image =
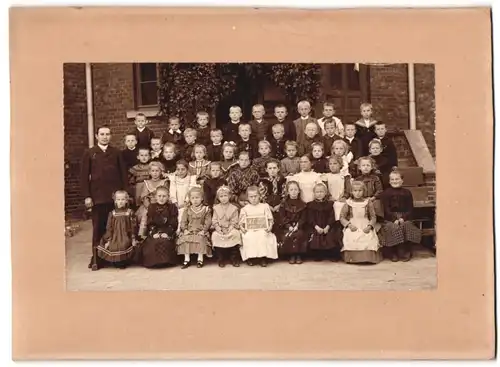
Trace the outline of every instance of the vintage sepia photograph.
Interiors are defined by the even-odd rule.
[[[65,63],[63,67],[64,102],[64,169],[66,290],[75,291],[196,290],[431,290],[437,287],[436,255],[435,64],[403,63],[181,63],[151,62],[147,63]]]

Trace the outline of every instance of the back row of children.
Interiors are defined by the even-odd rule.
[[[159,140],[146,126],[147,122],[143,114],[136,117],[136,132],[125,137],[126,149],[121,153],[129,169],[131,190],[139,224],[134,230],[134,238],[146,238],[138,251],[141,263],[148,267],[176,262],[177,255],[184,255],[183,267],[189,266],[191,254],[198,254],[197,265],[202,268],[204,256],[212,256],[212,247],[230,250],[219,250],[219,263],[222,267],[229,258],[235,267],[239,265],[239,255],[251,265],[257,257],[265,267],[268,259],[278,258],[278,252],[272,249],[281,244],[279,253],[289,257],[290,263],[302,263],[304,254],[312,252],[317,260],[325,256],[338,260],[341,250],[346,263],[380,262],[380,246],[388,247],[391,260],[410,260],[408,242],[420,242],[420,233],[410,222],[413,201],[410,191],[402,188],[402,174],[396,171],[397,159],[395,147],[386,135],[386,125],[371,118],[372,106],[364,103],[360,109],[362,118],[356,122],[344,124],[334,116],[334,106],[330,103],[324,103],[323,118],[316,120],[310,116],[310,103],[303,101],[298,104],[300,118],[292,122],[286,120],[286,106],[275,107],[276,122],[263,121],[264,109],[260,104],[253,107],[254,120],[249,123],[241,123],[241,109],[236,106],[230,108],[231,121],[223,131],[208,128],[208,114],[201,112],[197,114],[198,129],[188,128],[181,132],[178,118],[170,118],[168,129]],[[256,218],[260,217],[267,222],[261,241],[252,239],[258,231],[245,232],[247,217]],[[169,250],[158,251],[158,243],[173,243]],[[245,245],[245,235],[249,244],[263,244],[259,250]],[[109,248],[111,241],[108,235],[102,240]],[[170,228],[161,231],[161,226]]]

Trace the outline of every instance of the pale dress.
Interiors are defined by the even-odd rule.
[[[196,176],[188,174],[185,178],[181,178],[174,174],[169,175],[170,183],[170,187],[169,191],[170,201],[177,206],[178,210],[178,215],[179,229],[180,225],[185,206],[188,202],[188,198],[187,194],[192,187],[196,186]]]
[[[227,205],[217,204],[213,207],[212,228],[215,229],[220,228],[223,234],[221,234],[214,230],[212,234],[212,239],[213,247],[224,248],[229,248],[241,244],[241,232],[236,228],[239,228],[239,219],[238,208],[229,202]]]
[[[197,208],[190,206],[184,209],[180,225],[180,235],[177,242],[178,245],[177,250],[178,255],[195,254],[203,254],[210,257],[212,253],[210,245],[209,235],[209,231],[211,224],[211,209],[207,206],[202,205]]]
[[[254,226],[262,228],[266,226],[271,229],[273,217],[269,204],[260,203],[255,205],[248,204],[241,209],[240,216],[240,227],[250,228],[244,233],[242,233],[242,245],[240,249],[241,256],[243,261],[249,259],[266,257],[264,258],[277,259],[278,257],[278,245],[276,237],[273,233],[268,232],[264,229],[250,229]]]
[[[352,216],[347,220],[358,229],[354,232],[347,228],[344,230],[343,237],[343,245],[342,252],[346,251],[353,252],[360,252],[373,251],[374,253],[378,252],[380,245],[378,237],[374,229],[367,233],[363,233],[363,229],[365,228],[370,224],[372,224],[367,216],[367,206],[369,202],[369,198],[362,201],[353,201],[352,199],[348,199],[345,204],[351,207]]]
[[[299,185],[301,192],[301,199],[306,203],[310,202],[314,200],[314,194],[313,190],[315,185],[322,182],[322,174],[311,171],[307,172],[303,171],[302,172],[286,177],[287,181],[296,181]]]
[[[345,204],[345,202],[338,201],[344,197],[345,191],[345,179],[343,175],[339,173],[328,173],[323,176],[325,181],[327,185],[331,200],[335,202],[333,204],[335,215],[335,219],[337,222],[340,218],[341,211]]]

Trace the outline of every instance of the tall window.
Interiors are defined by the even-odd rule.
[[[360,76],[359,71],[355,69],[355,63],[339,63],[337,64],[332,64],[330,67],[330,87],[334,89],[340,90],[353,91],[360,91],[361,88],[360,83]]]
[[[158,105],[158,68],[157,63],[138,63],[134,65],[135,69],[135,80],[136,102],[136,107],[146,107]]]

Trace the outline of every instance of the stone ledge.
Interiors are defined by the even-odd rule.
[[[142,113],[147,117],[154,117],[158,116],[159,112],[160,111],[158,106],[153,106],[149,107],[144,107],[133,110],[127,111],[126,114],[127,119],[134,119],[135,117],[138,113]]]
[[[404,130],[404,133],[414,157],[416,161],[418,166],[423,168],[424,174],[435,174],[436,168],[434,159],[431,154],[426,142],[421,131],[419,130]]]

